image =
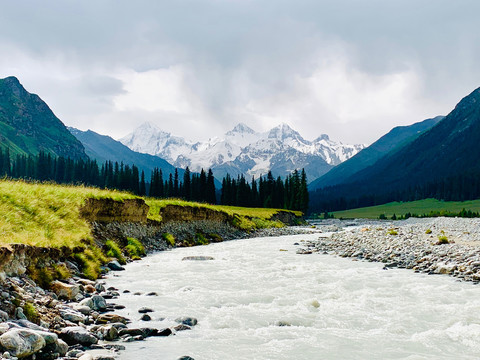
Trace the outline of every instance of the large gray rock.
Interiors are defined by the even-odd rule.
[[[73,327],[67,327],[61,330],[60,336],[67,344],[71,345],[80,344],[85,346],[89,346],[98,342],[98,339],[84,328],[77,326]]]
[[[87,317],[80,312],[73,309],[67,308],[65,308],[60,310],[60,314],[63,319],[69,321],[76,323],[84,323],[87,319]]]
[[[23,358],[32,355],[40,350],[46,346],[46,342],[43,336],[32,330],[24,328],[26,329],[12,329],[0,336],[0,345],[3,349],[7,351],[12,355],[19,358]]]
[[[91,297],[93,304],[93,305],[92,309],[96,311],[105,311],[107,308],[107,304],[105,300],[102,296],[98,295],[95,295]]]
[[[125,270],[125,268],[121,266],[119,262],[116,260],[112,260],[107,264],[108,268],[109,268],[114,271],[120,271]]]
[[[63,299],[70,300],[74,299],[80,292],[80,286],[76,284],[77,285],[72,285],[68,284],[58,281],[54,281],[51,285],[51,289],[58,297]]]

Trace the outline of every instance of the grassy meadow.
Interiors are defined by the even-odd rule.
[[[120,201],[139,197],[130,193],[77,186],[28,183],[21,181],[0,180],[0,246],[16,243],[22,243],[36,246],[55,247],[67,246],[72,247],[81,245],[81,239],[91,239],[89,223],[80,217],[80,209],[87,198],[109,198]],[[214,210],[226,212],[230,215],[236,215],[236,226],[245,230],[259,228],[284,226],[280,222],[268,220],[279,210],[274,209],[250,208],[210,205],[173,199],[160,199],[145,198],[146,203],[150,206],[148,217],[153,220],[161,221],[160,209],[170,204],[183,206],[206,207]]]
[[[383,214],[390,219],[394,214],[398,217],[407,213],[422,215],[432,212],[446,212],[457,213],[464,209],[476,212],[480,212],[480,200],[462,201],[442,201],[434,199],[427,199],[410,202],[394,202],[382,205],[353,209],[342,211],[333,212],[334,218],[345,218],[343,219],[355,218],[378,219],[381,214]]]

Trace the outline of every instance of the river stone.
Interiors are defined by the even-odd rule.
[[[151,317],[147,314],[143,314],[140,319],[142,321],[151,321]]]
[[[62,309],[61,311],[60,309],[60,314],[63,319],[69,321],[76,323],[84,323],[87,319],[87,317],[80,312],[73,309]]]
[[[80,286],[78,285],[72,285],[61,282],[56,280],[57,281],[52,282],[51,286],[51,290],[60,298],[68,300],[72,300],[73,299],[79,294],[80,290]]]
[[[127,335],[132,336],[137,336],[139,335],[144,336],[144,333],[142,329],[139,329],[133,328],[131,329],[121,329],[118,331],[118,335],[121,336]]]
[[[68,347],[69,348],[67,343],[60,339],[59,338],[56,342],[55,352],[59,354],[61,356],[65,356],[68,351]]]
[[[166,329],[157,330],[156,334],[151,336],[157,336],[161,337],[164,336],[168,336],[172,334],[172,330],[169,328],[164,328]]]
[[[45,339],[35,331],[28,329],[13,329],[0,336],[0,344],[3,349],[7,351],[12,355],[16,357],[21,358],[29,356],[37,352],[43,348],[46,344]]]
[[[116,260],[112,260],[107,264],[108,268],[109,268],[114,271],[120,271],[125,270],[125,268],[121,266],[119,262]]]
[[[139,309],[138,312],[143,314],[153,312],[153,310],[151,308],[143,307]]]
[[[107,304],[104,297],[103,297],[99,295],[95,295],[90,298],[92,301],[93,306],[92,309],[96,311],[102,311],[106,310],[107,306]]]
[[[101,292],[105,291],[105,288],[102,283],[99,283],[95,284],[95,289],[100,292]]]
[[[25,320],[27,319],[24,313],[22,308],[21,307],[17,307],[15,311],[15,316],[17,319],[21,319]]]
[[[8,314],[5,311],[1,310],[0,311],[0,321],[7,321],[9,317],[8,318]]]
[[[191,326],[195,326],[198,322],[196,318],[190,317],[181,317],[176,319],[175,318],[175,322],[185,325]]]
[[[214,260],[214,258],[210,256],[189,256],[182,258],[182,261],[188,260],[197,261]]]
[[[117,328],[111,325],[106,325],[108,326],[104,326],[99,329],[100,332],[103,336],[104,340],[108,341],[112,341],[118,339],[119,335]]]
[[[183,356],[177,359],[180,360],[193,360],[195,359],[189,356]]]
[[[175,326],[173,329],[178,332],[178,331],[191,330],[191,327],[183,324],[182,324]]]
[[[78,311],[79,312],[84,315],[89,315],[92,311],[92,310],[89,306],[85,306],[78,304],[73,306],[74,310]]]
[[[126,318],[116,314],[100,314],[96,320],[96,323],[99,324],[113,323],[120,322],[125,324],[130,321]]]
[[[79,326],[72,327],[66,327],[61,330],[60,336],[67,344],[71,345],[80,344],[86,346],[97,343],[98,339],[84,328]]]
[[[88,353],[85,353],[79,357],[78,360],[94,360],[93,356],[92,355]]]

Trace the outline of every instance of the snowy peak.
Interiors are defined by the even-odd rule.
[[[303,139],[298,132],[292,129],[288,124],[282,123],[282,124],[272,129],[268,132],[268,138],[273,139],[281,140],[292,139],[299,139],[303,140]]]
[[[257,132],[241,122],[222,137],[212,137],[208,141],[193,143],[164,131],[150,123],[144,123],[133,132],[120,140],[123,144],[136,151],[158,156],[170,162],[175,166],[184,168],[188,166],[193,171],[210,168],[214,171],[214,175],[221,178],[228,173],[235,176],[239,174],[252,175],[266,174],[270,170],[275,170],[277,175],[284,176],[290,173],[292,169],[304,167],[310,169],[310,175],[312,179],[321,175],[329,169],[353,156],[365,146],[361,145],[347,145],[331,140],[327,135],[323,134],[313,141],[306,140],[296,131],[284,123],[264,133]]]
[[[224,135],[229,136],[233,136],[237,134],[255,134],[255,131],[243,123],[238,123],[233,129],[229,131]]]

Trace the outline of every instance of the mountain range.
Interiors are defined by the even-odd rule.
[[[322,135],[313,141],[306,140],[301,135],[286,124],[282,124],[266,132],[256,132],[244,124],[240,123],[221,137],[212,138],[205,142],[192,142],[164,131],[149,123],[144,123],[127,136],[118,140],[134,151],[158,156],[178,167],[184,168],[188,167],[193,171],[211,168],[216,178],[222,179],[227,173],[235,177],[240,174],[259,177],[271,171],[276,176],[286,176],[296,169],[305,168],[310,180],[314,179],[326,173],[334,166],[351,157],[364,148],[364,145],[347,145],[330,140],[327,135]]]

